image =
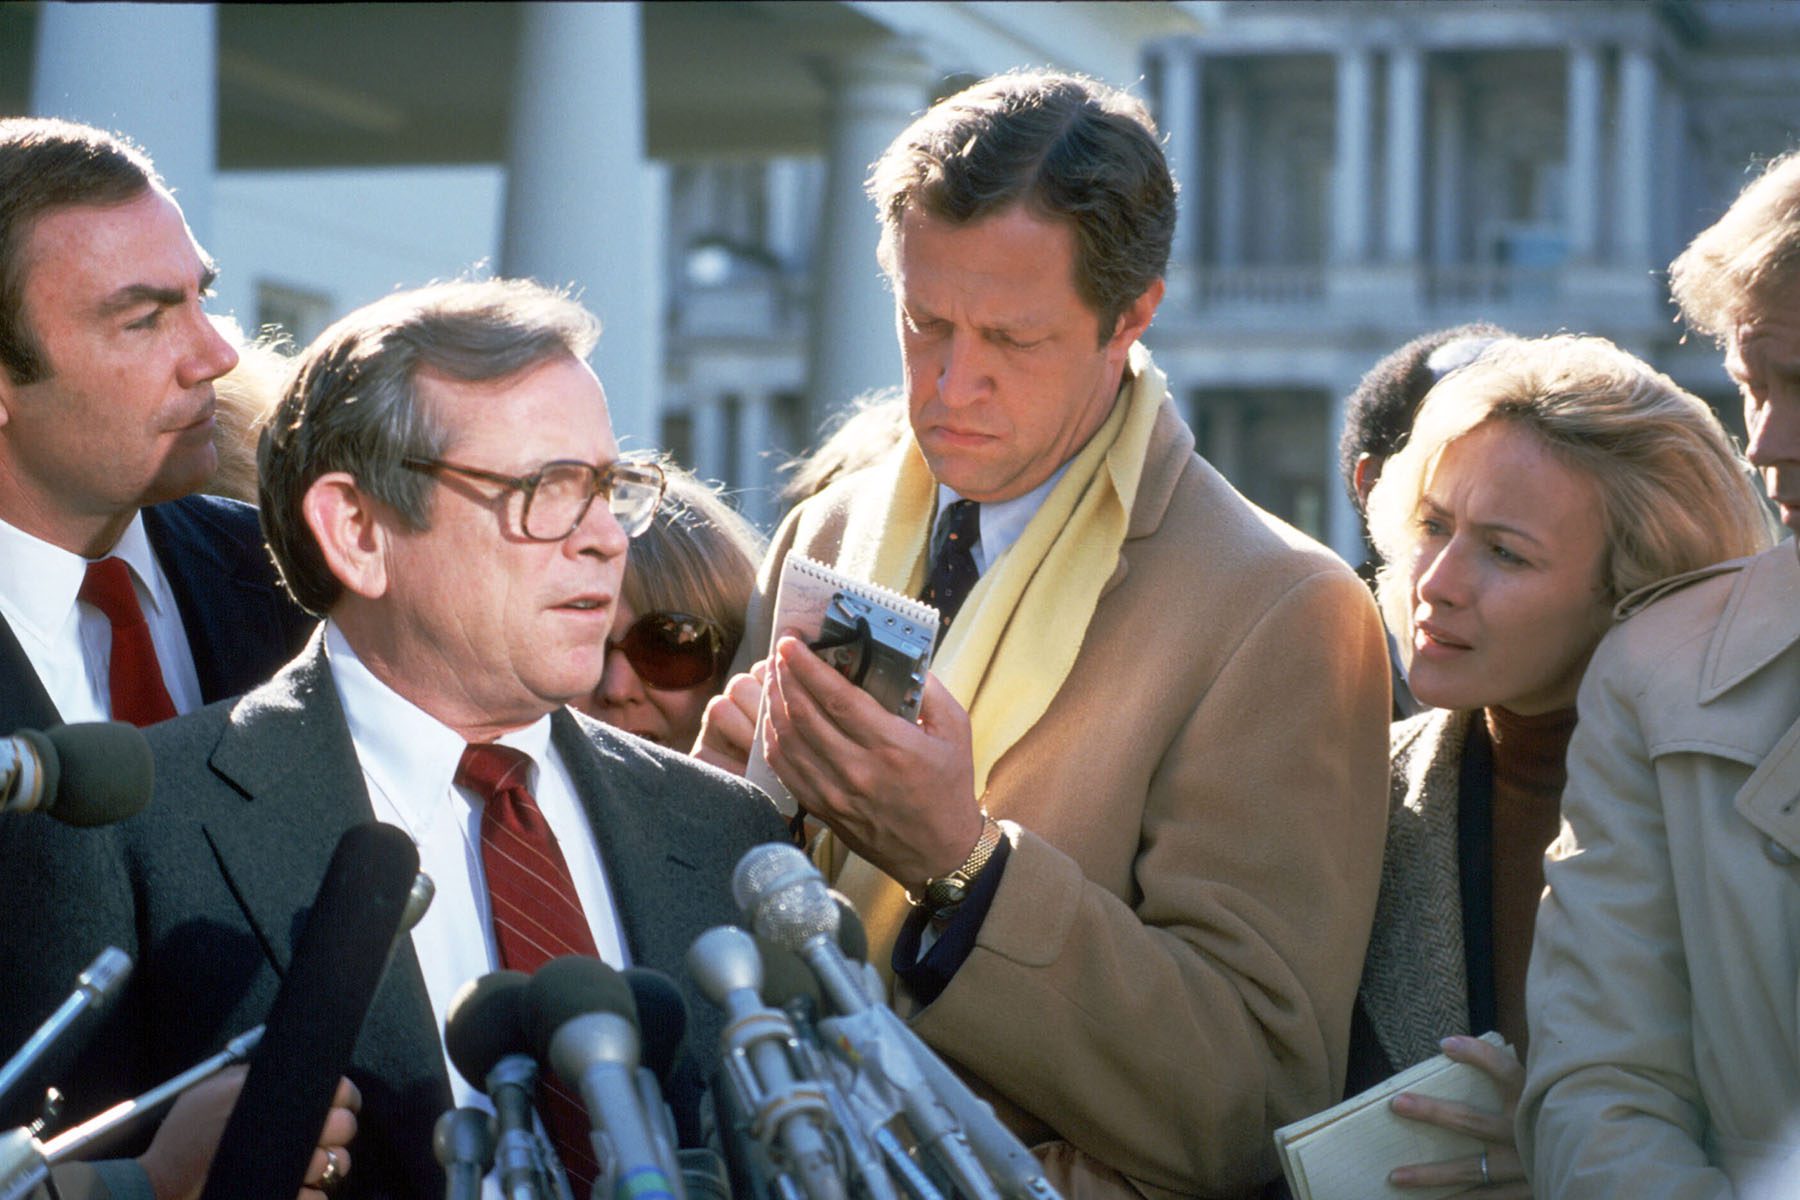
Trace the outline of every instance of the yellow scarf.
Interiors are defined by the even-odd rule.
[[[1117,566],[1157,412],[1167,392],[1166,380],[1140,343],[1130,349],[1128,377],[1111,414],[1079,452],[1018,539],[980,578],[937,654],[932,668],[971,716],[976,794],[984,797],[993,766],[1042,716],[1070,673],[1102,591]],[[922,588],[938,485],[911,435],[876,468],[862,490],[887,502],[854,507],[845,523],[839,569],[914,596]],[[870,936],[870,959],[886,974],[890,947],[907,910],[901,888],[873,866],[835,846],[827,832],[820,858],[844,861],[834,880],[856,905]]]

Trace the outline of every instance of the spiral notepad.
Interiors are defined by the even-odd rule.
[[[819,638],[826,612],[835,597],[841,593],[885,607],[913,624],[933,652],[939,627],[938,611],[932,606],[871,582],[857,580],[796,552],[787,554],[778,583],[771,638],[790,632],[811,644]],[[782,813],[791,817],[797,810],[796,802],[768,764],[763,753],[763,735],[767,718],[766,695],[745,772],[748,780],[765,790]]]

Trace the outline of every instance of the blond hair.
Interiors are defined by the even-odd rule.
[[[1483,425],[1500,421],[1533,432],[1564,464],[1596,482],[1607,545],[1598,583],[1610,602],[1661,578],[1762,550],[1773,542],[1769,514],[1746,464],[1708,405],[1604,338],[1557,336],[1498,343],[1469,365],[1448,376],[1427,395],[1406,445],[1387,463],[1369,499],[1371,537],[1386,564],[1377,578],[1383,612],[1404,649],[1410,647],[1413,558],[1422,536],[1418,517],[1423,495],[1447,446]]]
[[[680,612],[704,618],[718,627],[722,634],[721,661],[728,665],[745,630],[747,610],[765,540],[714,488],[672,462],[663,461],[666,489],[650,526],[630,544],[622,587],[623,598],[637,616],[652,612]]]
[[[237,350],[240,362],[230,372],[214,381],[218,466],[205,491],[254,505],[258,502],[257,444],[263,427],[282,398],[291,364],[291,344],[284,335],[266,335],[249,341],[230,317],[214,317],[214,325]]]
[[[1670,266],[1671,292],[1684,318],[1693,328],[1724,342],[1736,325],[1779,300],[1800,278],[1800,152],[1791,152],[1770,162],[1761,175],[1744,189],[1721,218],[1699,234]]]

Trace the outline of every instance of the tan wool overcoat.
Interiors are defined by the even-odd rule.
[[[911,1017],[921,1036],[974,1079],[1072,1194],[1247,1196],[1277,1173],[1271,1130],[1334,1102],[1342,1085],[1349,1021],[1378,885],[1386,810],[1388,667],[1382,631],[1366,588],[1336,556],[1246,501],[1194,451],[1193,437],[1166,397],[1158,414],[1120,559],[1087,629],[1010,629],[1007,638],[1081,638],[1076,665],[1042,717],[994,766],[984,802],[992,814],[1020,827],[975,947],[943,993]],[[772,584],[789,549],[835,563],[847,512],[875,498],[854,474],[799,508],[779,530],[751,610],[748,657],[767,653]],[[894,883],[853,858],[838,879],[858,903]]]

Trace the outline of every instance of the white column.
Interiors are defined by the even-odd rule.
[[[724,396],[711,392],[696,392],[693,396],[690,411],[692,438],[692,471],[702,479],[714,480],[725,479],[732,475],[732,448],[725,445]]]
[[[1365,47],[1353,47],[1339,51],[1336,62],[1335,165],[1332,240],[1332,261],[1342,264],[1359,264],[1368,258],[1370,214],[1373,72],[1373,54]]]
[[[774,482],[772,453],[774,449],[773,397],[764,392],[744,396],[740,405],[740,443],[735,471],[736,484],[742,490],[741,509],[750,520],[767,528],[775,518]]]
[[[1199,265],[1200,235],[1206,183],[1204,163],[1203,67],[1197,48],[1185,40],[1177,40],[1160,50],[1161,97],[1156,120],[1166,140],[1170,169],[1178,185],[1177,217],[1170,257],[1172,269],[1190,272]]]
[[[1362,519],[1342,482],[1337,455],[1337,449],[1344,425],[1348,397],[1359,381],[1347,378],[1333,388],[1330,403],[1326,458],[1323,467],[1325,510],[1323,523],[1326,543],[1353,568],[1362,561],[1364,552]]]
[[[1618,221],[1614,253],[1618,266],[1637,268],[1651,265],[1651,217],[1655,188],[1672,185],[1673,181],[1660,183],[1655,177],[1658,83],[1655,59],[1647,47],[1623,46],[1619,56],[1616,199]]]
[[[1217,125],[1218,150],[1215,156],[1216,180],[1213,219],[1213,260],[1220,268],[1242,267],[1245,198],[1248,185],[1247,161],[1248,115],[1245,87],[1241,78],[1228,78],[1223,89]]]
[[[803,260],[807,219],[803,209],[805,191],[802,164],[795,158],[779,157],[768,161],[765,176],[766,199],[765,204],[766,223],[763,235],[764,245],[786,271],[795,269]]]
[[[1416,47],[1402,46],[1392,50],[1388,64],[1387,86],[1385,255],[1390,262],[1409,265],[1419,259],[1423,196],[1425,71],[1422,54]]]
[[[663,284],[660,259],[664,220],[662,174],[646,160],[639,4],[534,3],[524,7],[508,144],[506,205],[501,260],[503,273],[573,287],[605,327],[592,362],[606,389],[615,431],[626,448],[656,444],[662,379]]]
[[[176,196],[196,236],[204,245],[212,230],[212,191],[217,162],[217,12],[212,4],[51,4],[40,5],[30,107],[35,115],[65,117],[129,135],[147,151]]]
[[[1598,256],[1601,171],[1601,145],[1602,66],[1597,52],[1592,46],[1577,45],[1568,50],[1567,143],[1568,228],[1571,259],[1576,262],[1591,262]]]
[[[814,269],[814,315],[809,352],[807,440],[812,438],[825,416],[864,392],[901,383],[901,366],[894,326],[893,303],[877,261],[879,221],[863,189],[871,165],[927,103],[933,75],[921,59],[900,43],[888,42],[829,62],[824,73],[830,92],[827,173]]]
[[[1462,262],[1466,200],[1463,184],[1464,160],[1464,93],[1460,82],[1446,78],[1436,83],[1432,108],[1433,236],[1433,260],[1441,266]]]

